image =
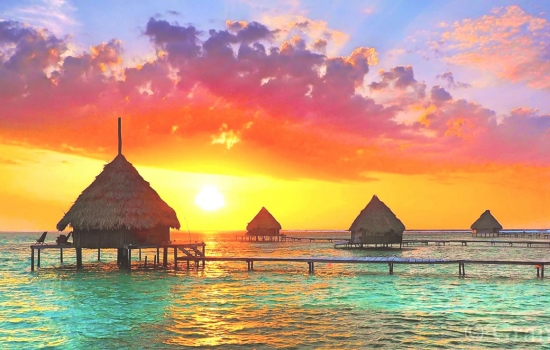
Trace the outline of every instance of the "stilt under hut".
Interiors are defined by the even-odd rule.
[[[77,268],[82,268],[82,248],[118,248],[117,263],[124,264],[124,246],[132,244],[157,244],[170,243],[170,228],[179,229],[180,224],[175,212],[141,176],[131,163],[127,161],[122,152],[121,119],[118,118],[118,154],[113,161],[105,165],[103,170],[96,178],[80,195],[69,210],[57,224],[57,229],[62,232],[67,226],[71,226],[73,231],[73,244],[76,249],[77,263]]]
[[[472,235],[478,236],[498,236],[499,232],[503,229],[502,225],[500,224],[490,212],[491,211],[487,210],[481,214],[481,215],[471,226],[472,231]]]
[[[254,236],[256,241],[262,240],[263,241],[267,240],[272,241],[280,241],[280,235],[281,225],[265,207],[262,207],[258,213],[246,227],[247,231],[247,235],[251,241]]]
[[[401,248],[405,226],[387,206],[374,195],[368,204],[360,213],[354,221],[349,229],[351,232],[351,239],[350,244],[363,246],[364,244],[368,245],[372,244],[386,247],[390,244],[399,244]]]

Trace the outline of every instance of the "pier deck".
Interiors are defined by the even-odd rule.
[[[211,256],[198,258],[188,257],[184,260],[197,261],[245,262],[246,262],[249,271],[253,271],[255,262],[274,262],[297,263],[308,263],[308,273],[313,274],[315,269],[315,263],[336,264],[387,264],[389,268],[389,274],[393,274],[395,265],[443,265],[456,264],[459,268],[459,276],[465,276],[465,265],[529,265],[535,267],[537,272],[537,277],[544,278],[544,271],[545,265],[549,265],[550,261],[542,261],[526,260],[522,261],[508,260],[480,260],[431,258],[415,258],[393,257],[262,257],[258,256],[252,257],[248,256],[234,257]]]
[[[493,240],[481,239],[475,240],[453,239],[415,239],[413,240],[403,240],[402,243],[404,245],[429,245],[430,243],[438,245],[450,245],[455,243],[459,243],[463,246],[467,246],[468,244],[472,244],[481,243],[487,245],[495,246],[500,245],[508,246],[519,245],[525,245],[528,247],[537,246],[541,246],[550,247],[550,241],[519,240]]]
[[[300,241],[319,242],[330,242],[345,241],[349,241],[349,239],[340,237],[303,237],[287,236],[283,236],[281,240],[284,241],[297,241],[302,242]]]
[[[432,258],[416,258],[389,256],[371,256],[365,257],[297,256],[291,257],[269,256],[205,256],[205,244],[201,242],[192,244],[175,243],[159,245],[129,245],[124,247],[124,266],[130,270],[132,266],[132,250],[140,250],[139,258],[141,261],[141,249],[158,249],[154,261],[149,267],[161,267],[166,269],[168,265],[168,249],[173,249],[173,269],[178,270],[178,262],[187,262],[187,270],[193,261],[197,269],[202,264],[203,269],[206,262],[246,262],[249,271],[254,270],[254,263],[263,262],[298,263],[308,263],[308,273],[314,274],[316,264],[388,264],[389,274],[394,274],[394,265],[458,265],[458,276],[465,277],[465,265],[512,265],[519,266],[524,265],[536,267],[537,277],[544,278],[544,270],[546,265],[550,265],[550,261],[528,260],[487,260]],[[77,249],[71,245],[59,245],[45,244],[43,245],[31,245],[31,271],[34,271],[35,249],[38,254],[38,267],[40,267],[40,251],[48,249],[60,250],[62,259],[64,249]],[[163,251],[163,260],[160,264],[160,251],[161,247]],[[147,268],[147,256],[142,266]],[[184,256],[178,256],[178,252],[182,252]],[[100,256],[98,251],[98,261]]]
[[[464,246],[480,244],[494,246],[508,246],[512,247],[515,245],[524,245],[527,247],[550,247],[550,241],[522,240],[497,240],[479,239],[475,240],[461,239],[404,239],[402,242],[402,246],[409,246],[428,245],[432,244],[439,245],[459,245]],[[335,243],[334,248],[347,249],[356,249],[378,247],[382,248],[388,246],[388,244],[385,245],[381,244],[371,244],[351,243],[348,239],[348,241],[339,240],[341,241]]]
[[[77,265],[77,269],[82,268],[82,249],[97,249],[97,260],[101,261],[101,249],[121,249],[122,253],[121,260],[117,261],[117,264],[130,270],[132,266],[132,251],[137,250],[140,262],[142,249],[156,249],[156,254],[151,265],[156,266],[161,266],[160,258],[161,254],[161,248],[163,254],[162,267],[167,268],[168,262],[168,250],[173,248],[173,257],[175,264],[175,268],[177,268],[177,261],[186,260],[189,266],[189,261],[185,257],[191,257],[195,258],[205,256],[205,248],[206,246],[204,242],[197,243],[188,243],[173,242],[164,244],[138,244],[126,245],[122,248],[78,248],[70,244],[34,244],[30,246],[31,250],[31,271],[35,270],[35,250],[36,252],[36,266],[41,267],[41,250],[59,250],[60,256],[60,262],[63,263],[63,250],[75,250]],[[183,253],[185,256],[178,256],[178,252]],[[146,256],[144,265],[147,266],[147,258]]]

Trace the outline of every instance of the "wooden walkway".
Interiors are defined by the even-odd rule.
[[[475,260],[432,258],[414,258],[392,257],[262,257],[258,256],[252,257],[216,257],[211,256],[196,258],[189,257],[184,260],[196,261],[243,262],[247,262],[248,271],[254,270],[254,262],[261,262],[308,263],[308,272],[313,274],[315,270],[315,264],[323,263],[326,264],[387,264],[389,269],[389,274],[394,274],[394,265],[445,265],[454,264],[458,265],[459,276],[465,276],[465,268],[466,264],[471,265],[529,265],[536,268],[537,277],[544,278],[544,271],[545,265],[550,265],[550,261],[525,261],[503,260]]]
[[[289,236],[285,236],[280,240],[285,241],[291,241],[295,242],[297,241],[302,242],[300,241],[319,242],[330,242],[345,241],[345,242],[349,241],[349,239],[341,237],[299,237]]]
[[[546,247],[550,247],[550,241],[517,240],[488,240],[484,239],[474,240],[452,239],[417,239],[413,240],[403,240],[402,244],[407,246],[410,245],[427,245],[431,244],[440,245],[447,245],[456,244],[460,243],[461,246],[466,246],[469,244],[481,244],[493,246],[504,246],[523,245],[527,247],[540,246]]]
[[[409,246],[428,245],[432,244],[439,245],[456,245],[460,244],[462,246],[474,245],[497,246],[507,246],[511,247],[515,245],[523,245],[527,247],[550,247],[550,241],[522,240],[498,240],[478,239],[476,240],[460,239],[405,239],[402,242],[402,246]],[[347,249],[381,248],[388,248],[389,246],[393,247],[393,244],[370,244],[352,243],[348,241],[344,241],[335,242],[334,248]]]
[[[236,241],[245,242],[276,242],[280,241],[285,242],[289,241],[294,242],[303,242],[301,241],[310,242],[328,242],[345,241],[349,241],[349,239],[341,237],[301,237],[289,236],[282,234],[278,236],[236,236]]]
[[[529,238],[531,237],[536,238],[550,238],[550,231],[546,230],[539,231],[503,231],[495,233],[471,233],[472,237],[512,237],[516,238],[519,237],[524,238],[522,237]]]
[[[546,265],[550,265],[550,261],[543,261],[527,260],[523,261],[507,260],[475,260],[432,258],[410,258],[390,256],[368,257],[320,257],[302,256],[288,257],[258,256],[205,256],[205,244],[201,243],[187,244],[176,243],[161,245],[133,245],[125,246],[127,265],[121,264],[131,270],[132,264],[132,250],[157,249],[157,254],[149,267],[157,267],[168,268],[168,249],[173,249],[173,263],[174,270],[178,270],[178,262],[185,262],[188,270],[192,262],[197,269],[201,264],[204,269],[206,262],[246,262],[249,271],[254,270],[254,263],[263,262],[298,263],[308,263],[308,273],[315,274],[315,264],[387,264],[390,274],[394,274],[394,265],[458,265],[458,275],[462,277],[466,274],[465,265],[529,265],[536,268],[537,277],[544,278],[544,270]],[[62,251],[68,249],[76,249],[70,245],[44,245],[31,245],[31,271],[34,271],[35,249],[38,253],[38,262],[36,266],[40,267],[40,252],[44,250],[53,249]],[[160,249],[163,249],[163,260],[160,264]],[[147,268],[147,256],[142,267]],[[178,256],[178,252],[183,252],[183,256]],[[98,250],[98,261],[100,256]],[[61,263],[63,258],[61,252]]]
[[[205,257],[205,242],[195,243],[182,243],[174,242],[167,244],[145,245],[125,245],[124,248],[117,248],[121,250],[120,260],[116,264],[131,270],[132,266],[132,252],[138,250],[138,257],[141,262],[142,258],[142,249],[156,249],[156,255],[153,256],[153,261],[148,265],[154,267],[161,266],[160,258],[162,248],[162,267],[167,268],[168,264],[168,250],[173,249],[173,259],[176,270],[178,261],[186,261],[189,267],[189,258]],[[60,263],[63,263],[64,250],[74,250],[76,255],[77,264],[77,269],[82,268],[82,249],[97,249],[97,260],[101,261],[101,250],[110,249],[118,249],[116,248],[77,248],[70,244],[34,244],[30,246],[31,250],[31,271],[35,271],[35,255],[36,257],[36,266],[41,267],[41,252],[44,250],[59,250],[60,258]],[[146,256],[144,266],[147,267],[148,259]],[[178,256],[180,252],[184,256]]]

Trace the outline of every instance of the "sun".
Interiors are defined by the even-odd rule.
[[[208,211],[212,211],[220,208],[225,205],[224,197],[215,186],[209,185],[205,185],[201,190],[196,197],[195,202],[198,206],[204,210]]]

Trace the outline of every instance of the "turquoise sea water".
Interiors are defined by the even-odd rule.
[[[314,276],[308,274],[307,264],[255,263],[253,271],[247,271],[246,263],[206,262],[206,269],[169,271],[137,268],[142,264],[135,253],[134,270],[130,273],[117,269],[115,251],[102,250],[102,261],[97,262],[97,250],[84,250],[84,270],[76,272],[74,251],[65,251],[63,264],[59,264],[59,252],[48,251],[42,252],[42,268],[30,273],[30,246],[40,233],[0,233],[0,349],[167,349],[176,348],[265,349],[280,348],[284,349],[439,348],[550,348],[550,279],[538,280],[534,266],[466,266],[466,278],[459,278],[457,265],[413,266],[396,265],[394,275],[389,275],[385,265],[317,264]],[[243,232],[176,234],[172,237],[182,241],[206,241],[208,255],[339,256],[381,256],[462,258],[467,259],[550,260],[550,248],[498,247],[482,244],[466,246],[421,246],[400,250],[336,250],[333,243],[287,242],[236,242],[235,237]],[[432,237],[443,238],[471,238],[468,234],[432,233],[405,234],[405,239]],[[350,233],[332,232],[285,232],[293,236],[310,236],[348,237]],[[152,261],[155,251],[142,251],[142,258]],[[55,233],[47,238],[53,242]]]

